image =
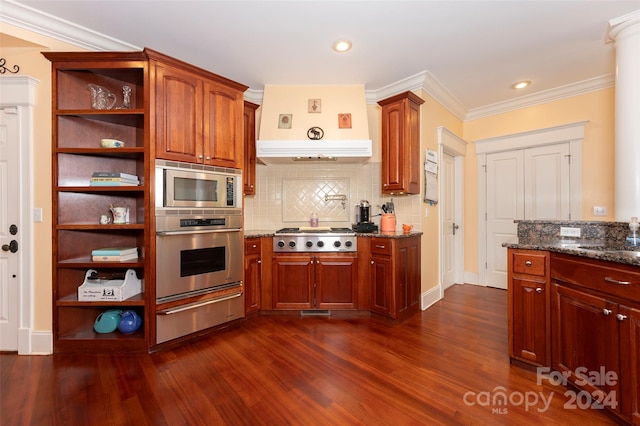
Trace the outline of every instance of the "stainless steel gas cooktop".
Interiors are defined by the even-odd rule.
[[[357,240],[354,231],[350,228],[314,227],[303,227],[299,228],[284,228],[277,230],[273,238],[273,248],[274,252],[355,252],[357,249]]]

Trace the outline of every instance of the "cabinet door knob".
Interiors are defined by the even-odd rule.
[[[626,317],[628,316],[619,313],[619,314],[616,315],[616,317],[618,321],[622,321],[628,318]]]
[[[372,259],[370,262],[373,266],[374,262]]]
[[[543,289],[539,287],[535,289],[536,293],[541,294],[543,290],[541,290]]]
[[[526,267],[527,266],[528,267],[532,266],[532,262],[528,260],[525,262]]]
[[[261,260],[258,260],[257,263],[260,264],[262,263]]]
[[[199,155],[198,157],[199,159],[203,159],[203,155]]]
[[[606,316],[610,315],[613,312],[609,309],[603,308],[602,313]]]

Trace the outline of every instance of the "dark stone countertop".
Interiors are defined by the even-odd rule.
[[[419,236],[423,234],[421,231],[412,231],[409,233],[398,232],[386,233],[379,232],[377,233],[356,233],[356,237],[374,237],[383,238],[398,239],[411,237],[415,236]],[[275,232],[267,230],[245,230],[244,235],[245,238],[249,238],[270,237],[274,236]]]
[[[636,247],[636,252],[629,248],[619,247],[613,247],[601,240],[585,239],[580,239],[536,238],[533,237],[529,238],[516,238],[503,244],[503,247],[519,249],[541,250],[579,256],[589,258],[638,266],[640,266],[640,247]]]

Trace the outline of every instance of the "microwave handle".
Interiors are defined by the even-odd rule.
[[[181,235],[190,234],[218,233],[239,232],[243,230],[240,228],[230,228],[226,229],[205,230],[175,231],[156,231],[156,235],[161,236]]]

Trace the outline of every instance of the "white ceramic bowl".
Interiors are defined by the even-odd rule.
[[[119,140],[113,139],[101,139],[101,146],[104,148],[120,148],[125,146],[125,143]]]

